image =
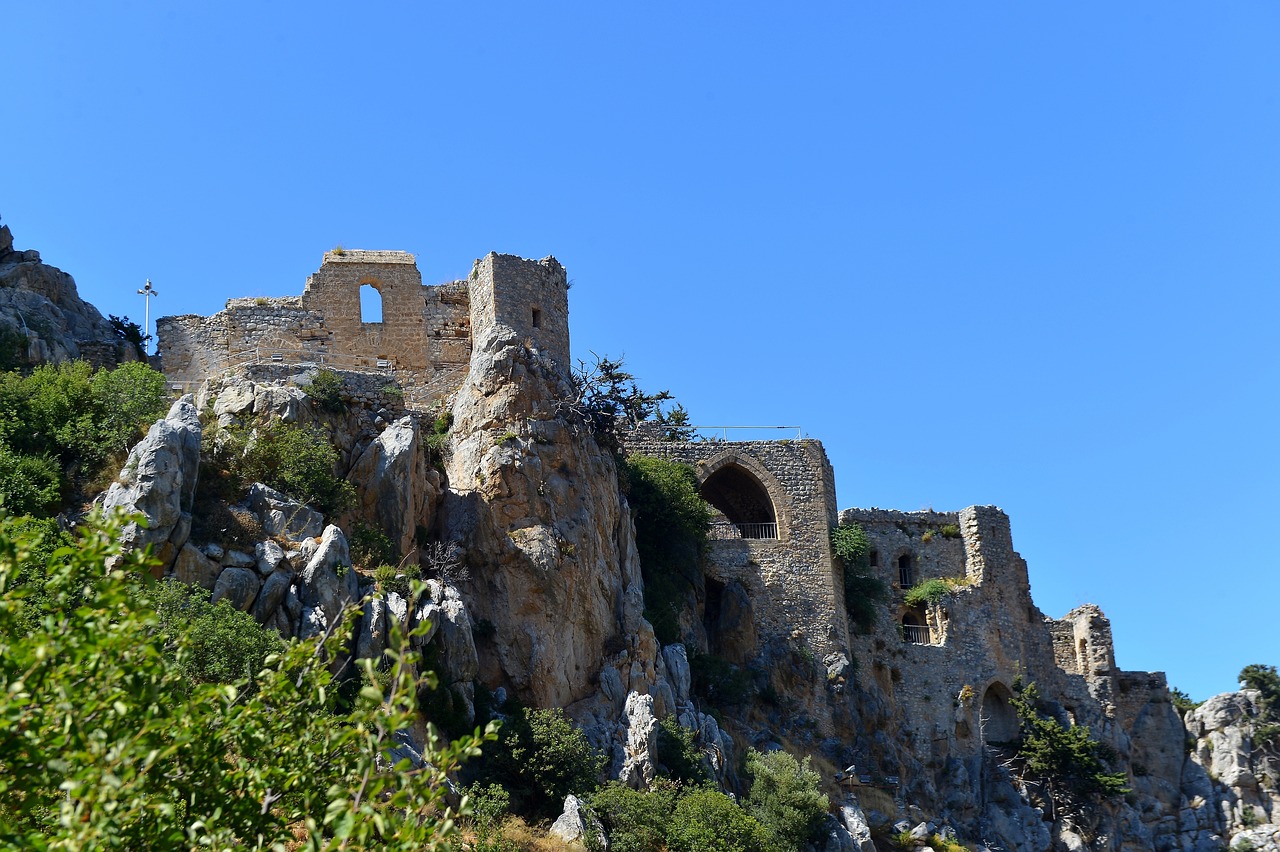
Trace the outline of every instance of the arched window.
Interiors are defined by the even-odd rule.
[[[1012,742],[1019,737],[1019,722],[1016,712],[1010,703],[1011,693],[1003,684],[997,682],[990,685],[984,694],[981,706],[981,724],[985,742],[992,743],[1001,743]]]
[[[732,538],[777,539],[778,535],[776,514],[768,492],[755,476],[745,469],[735,464],[729,464],[712,473],[701,486],[701,495],[726,519],[712,530],[713,537]]]
[[[361,284],[359,292],[361,321],[365,323],[383,323],[383,304],[382,295],[376,287],[370,284]]]
[[[910,588],[914,583],[914,575],[913,560],[911,554],[907,553],[899,556],[898,560],[899,582],[900,586],[904,589]]]

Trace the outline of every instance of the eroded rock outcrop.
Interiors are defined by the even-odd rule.
[[[428,465],[422,448],[418,422],[413,416],[405,415],[388,426],[364,449],[351,468],[347,478],[358,485],[358,513],[365,522],[386,533],[409,564],[416,563],[416,536],[419,529],[429,527],[440,496],[441,475]]]
[[[119,362],[139,360],[140,354],[133,345],[125,342],[95,307],[81,299],[72,276],[42,262],[38,250],[14,250],[10,227],[0,225],[0,327],[18,343],[13,352],[5,352],[4,356],[26,365],[59,362],[80,358],[100,367],[115,367]]]
[[[151,546],[164,571],[170,566],[190,534],[195,491],[198,479],[202,428],[191,396],[187,395],[175,402],[165,418],[152,425],[145,438],[132,449],[118,479],[101,498],[104,511],[122,510],[131,513],[141,513],[146,519],[145,524],[131,523],[125,527],[121,537],[127,547],[138,548]]]

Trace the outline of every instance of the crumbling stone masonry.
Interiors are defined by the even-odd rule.
[[[382,373],[403,391],[409,407],[426,410],[457,389],[464,380],[470,356],[473,324],[505,325],[562,364],[569,364],[567,284],[563,267],[551,257],[537,262],[495,253],[477,261],[468,279],[424,287],[413,254],[396,251],[334,250],[325,253],[320,270],[308,278],[302,295],[280,298],[239,298],[228,300],[226,309],[210,317],[189,315],[158,318],[157,331],[162,368],[171,383],[195,386],[206,378],[256,363],[313,363],[339,370]],[[376,290],[382,301],[381,321],[366,321],[361,312],[360,290],[366,286]]]

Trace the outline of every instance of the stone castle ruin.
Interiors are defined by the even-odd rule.
[[[1018,720],[1010,702],[1019,681],[1037,683],[1045,709],[1064,723],[1088,725],[1128,766],[1146,841],[1179,833],[1204,839],[1222,827],[1208,795],[1188,796],[1187,784],[1208,784],[1184,761],[1184,730],[1162,674],[1117,670],[1108,620],[1096,606],[1085,605],[1056,620],[1045,616],[1031,599],[1027,565],[1013,547],[1009,519],[998,507],[976,506],[951,513],[838,508],[832,466],[818,440],[744,441],[670,441],[642,426],[623,438],[628,450],[685,462],[695,469],[702,494],[716,512],[699,595],[700,620],[680,627],[707,651],[734,664],[764,668],[782,693],[804,694],[819,737],[850,743],[858,770],[853,780],[933,802],[973,826],[995,818],[986,809],[992,754],[1018,736]],[[467,279],[424,286],[412,254],[389,251],[330,250],[298,297],[233,299],[216,315],[165,317],[156,322],[162,368],[170,382],[185,389],[214,376],[275,364],[327,367],[359,378],[365,387],[394,385],[410,412],[440,411],[459,392],[487,396],[488,386],[465,389],[469,366],[483,356],[522,379],[493,341],[512,341],[567,376],[570,359],[566,270],[552,257],[537,261],[493,253],[477,261]],[[858,523],[870,539],[869,569],[889,590],[875,626],[866,633],[852,628],[845,608],[844,567],[831,549],[831,530],[839,523]],[[531,433],[534,446],[548,423],[534,404],[523,427],[464,450],[454,466],[466,466],[474,489],[520,467],[517,448]],[[943,582],[945,590],[928,601],[908,604],[906,592],[929,579]],[[361,288],[377,290],[384,308],[379,322],[361,316]],[[548,563],[576,559],[572,545],[545,546]],[[569,492],[574,485],[549,477],[532,487],[540,500],[549,481]],[[800,678],[796,661],[809,660],[814,670]],[[528,550],[508,528],[496,532]],[[996,825],[997,836],[1017,832]]]
[[[302,295],[282,298],[234,298],[214,316],[184,315],[157,319],[158,354],[168,381],[187,388],[196,386],[206,378],[250,365],[275,364],[312,364],[344,371],[383,374],[403,392],[410,407],[427,410],[461,387],[470,357],[473,328],[482,331],[499,324],[512,328],[559,363],[569,364],[567,283],[563,267],[553,258],[535,261],[495,253],[477,261],[469,279],[432,286],[422,284],[414,255],[401,251],[334,250],[325,253],[320,269],[307,279]],[[361,315],[361,290],[375,290],[383,305],[380,320],[371,322]]]

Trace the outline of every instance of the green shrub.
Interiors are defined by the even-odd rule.
[[[908,606],[933,605],[938,603],[950,592],[951,588],[945,580],[937,578],[932,578],[918,582],[907,591],[904,596],[904,601]]]
[[[211,605],[207,590],[173,581],[165,581],[147,590],[146,594],[156,612],[159,633],[166,639],[166,647],[171,656],[180,645],[184,653],[175,659],[175,664],[193,684],[245,684],[252,689],[267,657],[284,651],[285,643],[276,631],[259,625],[248,613],[237,610],[226,599]]]
[[[355,490],[351,483],[337,476],[335,472],[339,454],[319,432],[278,421],[274,421],[251,434],[236,427],[225,428],[219,446],[210,460],[214,468],[224,467],[234,483],[235,491],[241,493],[251,482],[261,482],[328,515],[340,513],[354,502]]]
[[[632,453],[625,461],[626,480],[636,528],[636,544],[643,576],[646,613],[660,642],[668,644],[680,641],[678,622],[680,611],[701,576],[701,559],[706,547],[712,510],[699,493],[696,472],[686,464]]]
[[[758,821],[727,796],[719,791],[704,788],[691,792],[680,799],[671,817],[667,833],[668,849],[672,852],[754,852],[773,848],[770,835]]]
[[[657,736],[657,759],[672,779],[696,785],[710,781],[709,775],[702,759],[702,754],[696,743],[696,733],[680,725],[675,718],[668,716],[660,721]]]
[[[829,799],[819,791],[820,776],[811,767],[811,760],[807,756],[802,763],[783,751],[762,753],[752,750],[747,754],[747,772],[753,779],[745,808],[768,832],[773,843],[769,848],[786,852],[800,852],[809,840],[816,840],[827,813]]]
[[[888,586],[879,578],[871,574],[869,563],[870,541],[864,530],[856,523],[842,523],[831,531],[832,550],[843,566],[845,607],[852,626],[860,632],[867,632],[874,626],[879,604],[888,599]]]
[[[42,365],[26,376],[13,372],[0,375],[0,441],[14,456],[39,460],[54,459],[68,481],[85,482],[98,478],[109,467],[118,469],[128,448],[142,436],[149,425],[164,414],[168,407],[163,375],[140,363],[127,363],[114,370],[95,370],[84,361],[75,361],[52,365]],[[47,461],[24,463],[30,476],[36,465],[47,469]]]
[[[1188,694],[1175,687],[1170,689],[1171,702],[1178,711],[1183,715],[1199,706],[1203,703],[1192,700]]]
[[[510,793],[515,810],[519,813],[540,818],[553,818],[560,814],[566,795],[589,796],[599,785],[599,776],[604,767],[604,757],[592,748],[583,732],[572,724],[559,708],[535,709],[521,707],[510,713],[503,725],[498,742],[485,750],[481,778],[483,782],[500,784]]]
[[[62,492],[62,469],[56,460],[47,456],[21,455],[0,443],[0,506],[5,512],[16,515],[34,515],[44,517],[56,513]]]
[[[946,524],[941,527],[939,531],[944,538],[951,539],[959,538],[961,534],[960,528],[954,524]]]
[[[754,687],[750,673],[720,657],[713,655],[695,653],[689,658],[692,691],[716,707],[725,708],[739,705],[750,699],[754,691]]]
[[[331,413],[340,413],[345,410],[346,405],[342,397],[345,385],[343,377],[332,370],[320,369],[306,388],[307,393],[321,410]]]
[[[0,836],[24,848],[119,849],[274,848],[296,844],[295,829],[304,827],[316,848],[380,849],[407,852],[446,844],[456,837],[455,812],[445,803],[445,780],[465,756],[479,752],[476,738],[451,745],[431,738],[426,745],[426,768],[410,772],[408,762],[385,766],[393,732],[413,725],[415,676],[401,650],[410,641],[393,622],[389,637],[390,690],[363,689],[349,710],[338,710],[328,661],[340,651],[342,630],[321,650],[315,641],[292,644],[265,662],[254,694],[228,685],[190,684],[185,661],[192,630],[175,637],[164,632],[153,598],[166,590],[147,577],[152,565],[143,554],[120,552],[121,520],[83,523],[74,547],[56,550],[40,581],[49,616],[30,629],[22,614],[34,589],[22,580],[24,558],[41,545],[11,520],[0,520],[0,682],[0,714],[5,730],[22,736],[0,736]]]
[[[357,520],[352,525],[348,538],[350,553],[353,565],[363,571],[371,571],[376,566],[383,564],[397,565],[400,560],[399,549],[388,534],[379,528]]]
[[[680,788],[672,783],[658,780],[648,792],[632,789],[616,781],[611,781],[598,790],[591,800],[592,809],[602,822],[612,852],[661,852],[665,849],[666,835]]]

